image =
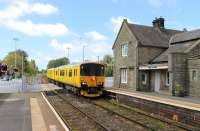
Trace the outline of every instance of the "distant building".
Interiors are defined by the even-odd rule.
[[[182,31],[167,29],[164,26],[164,18],[157,18],[152,22],[154,26],[148,26],[133,24],[128,23],[127,20],[124,20],[118,34],[113,46],[114,58],[114,87],[125,88],[140,91],[145,91],[166,92],[174,94],[186,95],[190,94],[196,96],[200,94],[200,34],[200,30],[192,31]]]

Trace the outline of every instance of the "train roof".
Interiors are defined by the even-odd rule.
[[[64,65],[53,68],[47,69],[50,70],[57,69],[65,67],[74,66],[79,66],[83,64],[87,64],[91,63],[96,64],[100,64],[102,63],[94,62],[82,62],[78,63],[74,63],[66,65]]]

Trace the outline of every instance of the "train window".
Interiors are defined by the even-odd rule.
[[[99,64],[85,64],[81,66],[81,72],[80,70],[81,76],[104,76],[104,66]]]
[[[72,70],[69,70],[69,77],[72,77]]]
[[[64,76],[64,70],[61,70],[60,72],[60,76]]]
[[[67,69],[65,74],[66,74],[67,77]]]

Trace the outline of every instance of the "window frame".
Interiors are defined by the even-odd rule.
[[[194,81],[198,80],[198,71],[196,69],[192,69],[191,72],[191,80]],[[194,71],[195,73],[195,78],[193,75]]]
[[[141,79],[142,84],[145,85],[147,84],[147,73],[146,72],[142,72]],[[143,77],[144,75],[144,79],[143,81]]]
[[[128,42],[125,42],[125,43],[121,45],[121,56],[123,57],[127,57],[128,55],[128,44],[129,46]],[[127,52],[126,50],[127,47]]]
[[[166,86],[169,86],[170,84],[170,75],[168,71],[166,73],[166,77],[165,82]]]
[[[128,69],[126,68],[121,68],[120,71],[120,76],[121,84],[127,84],[128,82]]]

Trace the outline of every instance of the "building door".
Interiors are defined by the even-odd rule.
[[[160,88],[160,71],[155,71],[155,86],[154,90],[155,92],[159,92]]]

